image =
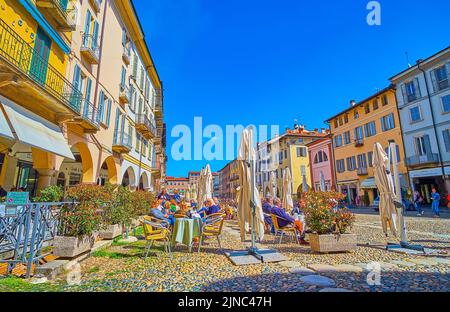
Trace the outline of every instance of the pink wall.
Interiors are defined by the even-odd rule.
[[[327,138],[329,139],[320,140],[320,142],[315,142],[309,145],[309,157],[310,157],[312,184],[316,191],[321,190],[316,186],[320,184],[320,172],[323,172],[327,187],[327,189],[333,189],[335,185],[334,180],[333,167],[333,163],[331,149],[331,139]],[[314,163],[315,157],[321,150],[327,156],[327,160],[319,163]]]

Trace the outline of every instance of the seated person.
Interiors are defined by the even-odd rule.
[[[178,190],[174,190],[174,195],[172,197],[173,201],[174,199],[176,203],[180,203],[181,202],[181,198],[179,194],[179,191]]]
[[[216,214],[214,213],[219,213],[221,209],[218,199],[216,197],[213,199],[209,199],[210,207],[206,213],[207,215]]]
[[[276,215],[277,216],[278,226],[281,228],[289,226],[294,226],[301,235],[300,239],[302,244],[305,244],[304,238],[301,234],[302,232],[303,234],[303,225],[301,221],[295,219],[287,213],[286,213],[285,209],[281,207],[281,201],[278,197],[274,201],[274,205],[272,208],[272,214]]]
[[[204,200],[203,207],[197,211],[200,216],[202,216],[202,218],[206,217],[207,214],[210,208],[211,204],[209,200],[206,200],[205,202]]]
[[[265,215],[264,216],[265,223],[271,226],[272,226],[272,220],[270,215],[272,214],[273,200],[271,196],[269,195],[267,195],[262,205],[262,209]]]

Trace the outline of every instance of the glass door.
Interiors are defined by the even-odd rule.
[[[31,63],[30,73],[35,80],[40,84],[45,85],[48,67],[49,53],[50,55],[51,40],[43,30],[39,27],[38,27],[35,44],[34,51]]]

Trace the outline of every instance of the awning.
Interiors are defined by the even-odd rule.
[[[7,120],[4,115],[3,111],[1,111],[0,114],[0,137],[7,138],[5,139],[13,140],[15,139],[11,130],[8,124]]]
[[[7,116],[1,116],[8,118],[13,129],[10,129],[14,135],[14,140],[24,143],[36,148],[64,157],[74,160],[75,159],[59,127],[53,124],[41,117],[29,111],[5,98],[0,95],[0,104]]]
[[[371,177],[366,179],[360,184],[360,188],[363,189],[373,189],[377,188],[374,177]],[[405,176],[406,175],[401,174],[399,175],[400,179],[401,188],[404,189],[408,189],[409,187],[408,182]]]

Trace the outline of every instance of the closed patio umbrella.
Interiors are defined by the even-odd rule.
[[[207,200],[212,198],[212,185],[213,181],[211,169],[209,164],[207,164],[204,173],[204,177],[203,184],[204,182],[203,188],[204,192],[203,197],[203,201]]]
[[[303,175],[302,182],[302,190],[304,193],[308,192],[308,183],[307,185],[306,175]]]
[[[293,207],[292,192],[292,179],[291,175],[290,170],[289,168],[285,168],[283,171],[283,195],[282,193],[283,198],[282,205],[286,210],[287,211],[292,211]]]
[[[202,199],[203,197],[203,187],[204,173],[204,169],[202,168],[200,172],[199,177],[197,184],[197,204],[200,209],[203,205],[203,201]]]
[[[375,182],[379,191],[379,210],[383,231],[387,237],[388,233],[388,226],[393,236],[398,237],[398,231],[397,227],[398,221],[398,216],[395,204],[395,198],[396,198],[393,180],[391,175],[388,171],[389,160],[387,155],[383,148],[379,143],[375,143],[373,153],[373,162]]]
[[[271,197],[273,198],[277,197],[277,191],[276,193],[277,185],[277,184],[274,171],[271,171],[270,176],[270,185],[269,189]]]
[[[264,233],[264,216],[259,192],[254,182],[254,165],[249,165],[249,161],[254,164],[255,158],[255,151],[253,147],[253,132],[246,128],[242,133],[238,155],[239,188],[237,192],[238,208],[238,217],[240,228],[241,240],[245,242],[245,236],[246,228],[251,227],[252,233],[252,243],[254,243],[253,238],[253,234],[261,240],[263,239]],[[251,200],[255,205],[254,212],[250,204]]]

